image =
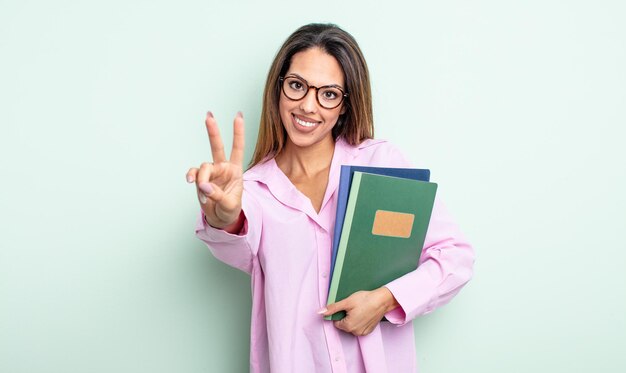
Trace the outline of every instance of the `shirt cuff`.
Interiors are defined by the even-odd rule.
[[[387,321],[398,326],[404,325],[406,322],[406,313],[404,309],[402,307],[399,303],[398,307],[397,307],[390,311],[386,313],[385,314],[384,316]],[[393,294],[393,292],[391,288],[386,286],[385,287]],[[395,293],[394,296],[395,298]]]
[[[244,221],[241,230],[237,233],[231,233],[227,232],[222,229],[213,227],[206,221],[206,217],[205,213],[201,209],[201,220],[202,230],[206,233],[207,237],[213,240],[225,240],[234,239],[247,236],[248,230],[248,221],[242,208],[241,213],[243,216]]]

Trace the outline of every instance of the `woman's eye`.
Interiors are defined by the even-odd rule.
[[[323,98],[327,100],[333,100],[338,98],[339,96],[337,92],[330,90],[323,92]]]
[[[303,88],[303,84],[300,82],[297,81],[293,81],[289,83],[289,86],[293,89],[297,90],[301,90]]]

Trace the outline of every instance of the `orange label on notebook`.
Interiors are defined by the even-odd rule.
[[[374,222],[372,230],[372,234],[376,235],[394,237],[407,238],[411,237],[411,233],[415,216],[411,214],[389,211],[381,210],[377,210],[375,216]]]

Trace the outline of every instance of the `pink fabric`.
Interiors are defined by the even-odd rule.
[[[237,236],[208,226],[200,213],[196,229],[197,236],[206,243],[216,258],[251,275],[252,291],[251,348],[250,365],[253,372],[417,372],[417,366],[412,319],[430,312],[448,302],[472,276],[474,252],[437,197],[418,269],[386,285],[401,306],[386,314],[387,322],[383,322],[368,336],[356,337],[335,328],[331,321],[326,321],[315,312],[325,306],[328,293],[332,238],[336,208],[336,197],[341,164],[395,167],[411,166],[397,149],[385,141],[370,139],[355,148],[338,139],[330,170],[329,182],[320,213],[316,213],[307,197],[298,191],[272,160],[256,166],[244,173],[243,211],[246,217],[245,229]]]

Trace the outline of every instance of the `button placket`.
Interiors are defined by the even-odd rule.
[[[318,277],[320,304],[324,307],[327,301],[328,281],[330,266],[330,255],[329,248],[331,247],[330,236],[321,226],[315,225],[315,235],[317,243],[318,271]],[[346,372],[345,362],[343,360],[343,350],[338,333],[332,321],[323,320],[323,325],[326,342],[333,373],[342,373]]]
[[[326,305],[328,292],[328,279],[329,265],[328,263],[329,259],[328,248],[330,243],[328,234],[321,226],[316,226],[315,229],[317,245],[318,267],[318,279],[320,304],[322,307]]]

